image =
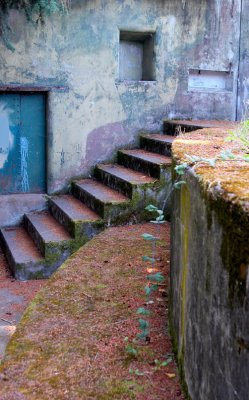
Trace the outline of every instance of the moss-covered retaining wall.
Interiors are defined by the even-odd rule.
[[[171,232],[171,331],[184,384],[192,400],[244,400],[248,399],[249,387],[248,375],[249,371],[249,224],[249,165],[241,161],[218,161],[215,169],[204,163],[189,167],[183,178],[186,182],[179,190],[174,190]],[[200,137],[190,134],[176,140],[173,146],[173,155],[175,162],[180,163],[187,160],[186,154],[214,157],[228,144],[223,141],[224,131],[209,130],[205,132],[199,132]]]

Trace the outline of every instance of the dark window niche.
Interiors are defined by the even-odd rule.
[[[154,33],[148,32],[144,33],[136,32],[130,32],[120,31],[119,58],[119,79],[123,81],[151,81],[155,80],[154,71]]]

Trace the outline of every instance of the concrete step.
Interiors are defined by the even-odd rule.
[[[172,120],[164,120],[163,123],[163,129],[165,134],[170,135],[177,136],[181,133],[187,132],[191,132],[191,131],[204,128],[205,126],[202,125],[200,121]]]
[[[135,171],[129,168],[115,164],[101,164],[96,167],[95,174],[96,178],[106,185],[118,191],[131,199],[137,186],[141,188],[147,186],[152,188],[158,180],[147,175],[143,173]]]
[[[229,121],[207,120],[168,120],[166,119],[163,121],[164,131],[166,134],[176,136],[180,133],[195,131],[196,130],[206,128],[216,128],[233,129],[237,127],[237,123],[235,122]]]
[[[40,252],[47,258],[52,256],[54,259],[56,256],[61,257],[63,252],[69,254],[72,243],[72,239],[69,234],[63,226],[56,221],[47,210],[42,212],[37,212],[26,214],[25,213],[24,220],[25,227],[29,234],[33,239]]]
[[[165,215],[169,214],[171,186],[171,167],[169,166],[166,168],[159,180],[148,175],[120,165],[114,164],[101,164],[96,167],[95,172],[96,178],[106,185],[118,191],[131,199],[129,207],[129,212],[126,221],[131,222],[138,222],[143,221],[151,217],[148,212],[145,211],[145,207],[149,204],[154,204],[165,210]]]
[[[167,168],[171,167],[171,158],[160,154],[156,154],[142,149],[136,149],[132,150],[122,150],[118,151],[118,163],[127,167],[146,174],[157,179],[161,179],[161,173]]]
[[[37,248],[35,244],[31,238],[23,227],[12,227],[10,228],[5,228],[1,229],[1,243],[10,267],[13,274],[15,278],[20,280],[35,279],[43,277],[43,273],[42,272],[44,268],[45,260],[42,255]]]
[[[170,135],[156,134],[144,134],[140,136],[140,147],[144,149],[145,150],[160,154],[171,157],[171,149],[174,138],[174,137]]]
[[[72,190],[73,194],[85,204],[100,215],[109,224],[116,222],[124,211],[129,205],[129,199],[125,196],[118,192],[99,182],[92,179],[85,179],[73,182],[72,186]]]
[[[49,206],[51,213],[58,222],[63,225],[73,238],[76,239],[76,247],[84,243],[98,233],[104,228],[104,222],[99,215],[89,208],[78,199],[71,195],[61,195],[59,196],[54,196],[49,199]]]

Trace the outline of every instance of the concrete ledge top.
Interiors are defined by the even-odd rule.
[[[209,192],[218,193],[224,198],[229,201],[240,204],[245,210],[249,211],[249,162],[243,160],[244,154],[240,146],[237,142],[230,142],[226,141],[228,134],[228,128],[205,128],[196,131],[178,136],[173,143],[172,148],[172,154],[174,159],[178,164],[187,163],[194,173],[196,173],[205,185]],[[236,158],[223,160],[221,154],[225,151],[232,152]],[[199,162],[193,162],[189,157],[195,156],[200,158]],[[215,161],[215,167],[212,166],[208,160]]]

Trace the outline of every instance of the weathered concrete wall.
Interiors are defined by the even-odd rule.
[[[173,117],[235,119],[236,87],[238,65],[240,0],[187,0],[163,0],[152,2],[148,0],[103,1],[97,0],[73,1],[69,15],[61,17],[52,17],[47,20],[45,25],[34,28],[31,24],[27,24],[24,17],[16,12],[11,13],[10,23],[15,51],[11,52],[1,43],[0,48],[1,85],[51,86],[47,101],[48,132],[47,157],[48,191],[51,192],[62,189],[70,177],[88,174],[92,166],[100,161],[112,158],[117,148],[134,142],[140,130],[154,131],[161,128],[162,117]],[[154,32],[154,71],[155,81],[137,81],[123,82],[119,80],[119,31]],[[231,72],[232,88],[226,91],[200,90],[193,92],[188,92],[188,71],[193,68]],[[63,86],[65,91],[56,91],[55,86]]]
[[[15,195],[4,195],[0,196],[0,227],[7,226],[11,226],[19,223],[22,221],[24,213],[28,213],[29,212],[42,210],[46,208],[46,198],[41,194],[17,194]]]
[[[172,116],[191,118],[197,116],[201,119],[236,119],[236,113],[237,80],[238,76],[240,31],[240,16],[241,0],[230,1],[224,0],[215,0],[206,2],[207,8],[203,16],[200,12],[201,9],[198,1],[191,7],[185,14],[181,22],[181,28],[177,29],[178,41],[178,51],[174,50],[170,55],[176,67],[178,82],[175,100],[175,111]],[[208,85],[204,84],[204,87],[188,90],[188,83],[189,71],[191,68],[200,72],[205,70],[216,71],[225,71],[228,77],[231,81],[231,88],[223,90],[212,90],[212,85]],[[197,38],[193,44],[191,37]],[[183,39],[180,47],[179,45],[181,38]],[[201,79],[199,84],[202,85]]]
[[[248,378],[249,364],[249,275],[248,271],[249,259],[249,215],[242,212],[240,208],[223,201],[218,194],[216,199],[211,200],[203,190],[197,177],[190,172],[186,176],[187,185],[182,186],[181,190],[175,190],[173,202],[173,210],[171,226],[172,231],[171,268],[171,317],[172,331],[179,362],[190,396],[192,400],[248,400],[249,382]]]
[[[242,0],[241,5],[242,3],[242,8],[240,24],[241,25],[240,32],[241,30],[240,50],[239,54],[240,58],[239,79],[238,96],[237,113],[237,117],[239,120],[242,119],[249,118],[249,106],[248,102],[249,88],[249,43],[248,39],[249,35],[249,0]]]

